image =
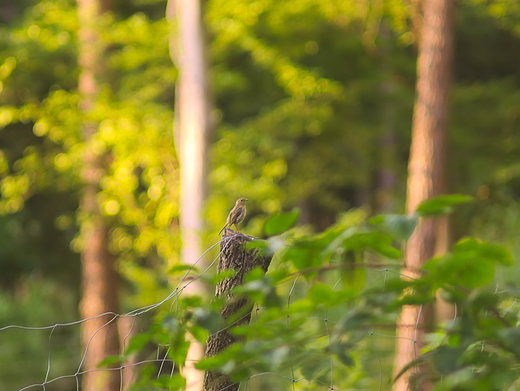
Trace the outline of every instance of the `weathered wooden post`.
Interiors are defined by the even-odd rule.
[[[255,239],[254,238],[226,228],[223,234],[220,248],[221,253],[217,271],[232,270],[237,271],[234,275],[225,279],[217,284],[215,296],[225,298],[226,302],[221,310],[222,317],[226,320],[238,312],[245,313],[232,326],[208,336],[206,353],[207,357],[216,355],[232,344],[243,341],[243,337],[234,335],[229,331],[236,326],[250,323],[253,304],[247,297],[237,297],[231,293],[232,289],[243,284],[245,274],[258,266],[266,273],[273,256],[260,256],[258,249],[245,249],[244,244]],[[227,375],[217,372],[206,371],[204,378],[204,390],[209,391],[217,391],[221,390],[232,391],[237,391],[240,383],[233,383]]]

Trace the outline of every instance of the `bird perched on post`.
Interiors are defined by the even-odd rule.
[[[245,198],[240,198],[236,201],[235,205],[228,215],[226,222],[223,228],[219,232],[219,234],[226,228],[234,225],[238,232],[237,224],[241,223],[244,219],[247,211],[245,203],[249,200]]]

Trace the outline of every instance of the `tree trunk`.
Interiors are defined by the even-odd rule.
[[[92,147],[91,142],[97,130],[97,124],[87,119],[83,126],[83,134],[85,145],[84,162],[81,174],[84,186],[80,202],[81,224],[81,235],[84,244],[81,256],[82,264],[82,299],[80,305],[80,311],[82,319],[93,318],[83,323],[82,332],[82,341],[85,352],[83,385],[83,391],[93,391],[97,390],[116,391],[120,389],[120,375],[118,371],[96,371],[98,363],[107,357],[119,354],[119,344],[116,317],[118,311],[117,276],[114,266],[114,257],[108,252],[109,229],[99,209],[97,198],[99,184],[105,164],[105,158],[96,153]],[[78,15],[80,23],[79,34],[79,58],[80,72],[78,86],[79,93],[82,95],[81,108],[87,118],[94,105],[98,91],[98,85],[102,75],[103,45],[95,26],[107,5],[99,0],[78,0]],[[105,313],[110,313],[104,316],[98,316]]]
[[[129,343],[138,332],[137,319],[136,317],[120,317],[118,320],[118,326],[120,349],[121,353],[123,354]],[[122,369],[122,373],[120,377],[122,383],[120,391],[130,391],[135,382],[138,380],[139,368],[136,364],[138,361],[137,354],[134,353],[127,357],[124,363],[125,367]]]
[[[199,257],[201,253],[200,235],[204,227],[202,215],[202,211],[207,191],[207,165],[208,141],[210,130],[208,89],[207,85],[205,51],[205,42],[203,30],[201,4],[201,0],[187,0],[181,1],[169,0],[168,11],[170,17],[176,25],[176,33],[172,34],[171,45],[171,53],[179,72],[176,88],[175,107],[175,128],[178,158],[180,162],[180,225],[183,243],[181,256],[184,263],[193,264]]]
[[[238,233],[230,229],[224,229],[221,245],[221,255],[217,269],[218,273],[224,270],[236,270],[236,274],[223,280],[216,286],[215,297],[226,297],[227,301],[221,311],[223,319],[227,320],[233,316],[241,315],[237,321],[233,323],[233,327],[249,323],[253,304],[246,298],[234,297],[231,293],[232,289],[242,284],[247,273],[258,266],[266,272],[271,262],[272,256],[259,256],[257,250],[244,250],[244,243],[252,239],[244,235],[237,235]],[[219,354],[231,345],[242,340],[242,338],[231,333],[232,327],[208,336],[206,356],[213,356]],[[204,378],[204,390],[209,391],[217,391],[222,390],[237,391],[240,384],[232,382],[228,376],[218,372],[206,372]]]
[[[175,135],[177,151],[180,164],[180,228],[182,242],[181,259],[184,264],[193,265],[199,258],[202,253],[201,236],[204,226],[202,212],[207,189],[207,147],[210,130],[207,76],[205,38],[202,16],[203,0],[170,0],[167,9],[168,17],[176,28],[170,39],[170,52],[179,72],[176,88],[175,107]],[[190,338],[192,342],[183,372],[187,382],[187,391],[197,391],[202,389],[203,373],[192,365],[203,357],[204,349],[195,339]],[[204,285],[197,280],[187,288],[186,294],[204,294]],[[196,267],[205,268],[200,261]]]
[[[435,257],[447,253],[450,245],[450,225],[449,216],[444,216],[437,218],[436,233]],[[452,320],[456,314],[454,305],[444,300],[441,296],[439,290],[436,295],[436,299],[434,307],[434,320],[436,324],[445,324],[445,322]]]
[[[442,193],[445,153],[445,138],[448,110],[448,97],[451,78],[451,66],[453,51],[453,0],[423,0],[423,18],[417,67],[417,96],[414,112],[407,190],[407,213],[413,213],[421,202],[428,198]],[[424,312],[422,307],[406,306],[402,310],[397,327],[397,341],[394,374],[398,374],[406,364],[418,356],[423,342],[424,326]],[[416,230],[411,237],[406,247],[405,264],[401,274],[413,278],[418,277],[420,268],[425,261],[434,255],[436,244],[436,219],[428,219],[420,222]],[[416,378],[413,384],[418,384],[417,390],[429,390],[431,386],[426,378],[421,379],[421,369],[417,368],[415,372],[409,371],[399,378],[394,384],[393,391],[404,391],[410,388],[412,376]]]

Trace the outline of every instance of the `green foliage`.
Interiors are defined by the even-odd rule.
[[[417,213],[421,216],[432,216],[446,214],[451,211],[450,207],[457,204],[466,203],[473,200],[474,198],[466,195],[454,194],[452,195],[444,195],[435,197],[427,200],[421,203],[417,208]]]
[[[362,59],[364,49],[358,26],[359,21],[367,16],[378,18],[361,5],[357,6],[350,2],[338,2],[333,5],[311,0],[302,5],[301,1],[289,1],[282,5],[268,1],[256,2],[253,6],[247,2],[209,2],[207,18],[209,27],[215,36],[213,47],[216,64],[214,68],[218,90],[217,101],[223,115],[219,141],[215,146],[215,168],[212,179],[218,192],[243,193],[254,187],[256,198],[263,200],[259,207],[264,213],[277,213],[286,206],[302,203],[316,214],[347,209],[353,199],[340,196],[352,187],[368,185],[369,162],[379,131],[378,119],[367,121],[361,119],[364,105],[374,114],[378,105],[372,98],[382,69],[376,64]],[[348,67],[333,59],[335,55],[348,59]],[[357,82],[361,74],[367,76],[362,83]],[[240,175],[240,183],[233,184],[233,179]],[[221,55],[226,51],[231,55],[227,58]],[[230,96],[238,98],[235,102]]]
[[[207,330],[211,333],[217,332],[222,329],[224,323],[222,318],[219,312],[213,310],[207,311],[200,308],[196,308],[193,314],[194,321],[196,325],[201,327]]]
[[[67,232],[68,242],[77,231],[75,222],[82,225],[88,217],[76,213],[81,186],[80,173],[86,146],[80,131],[85,120],[99,123],[99,130],[88,147],[94,149],[96,154],[108,157],[109,165],[100,180],[101,190],[98,195],[100,209],[111,225],[110,250],[119,257],[120,272],[136,286],[137,299],[133,304],[149,304],[164,295],[164,284],[155,273],[140,267],[137,261],[147,259],[148,265],[165,271],[177,262],[179,241],[170,224],[178,216],[177,187],[178,181],[172,130],[173,112],[168,106],[176,74],[169,57],[168,44],[169,25],[164,18],[154,19],[144,13],[133,10],[125,17],[109,12],[98,22],[104,43],[110,48],[106,53],[106,81],[91,113],[86,116],[79,109],[80,97],[77,92],[76,38],[78,27],[76,4],[70,1],[44,1],[27,10],[20,27],[14,28],[0,50],[9,54],[2,66],[2,93],[0,113],[3,138],[15,131],[26,144],[19,148],[16,141],[8,138],[0,155],[0,176],[1,186],[0,213],[16,213],[22,209],[47,208],[55,212],[42,222]],[[57,242],[55,234],[45,239],[61,247],[58,257],[72,258],[69,248],[78,253],[84,245],[82,237],[77,235],[72,244]],[[44,203],[32,206],[32,201],[42,194],[61,194],[69,201],[60,208],[55,208],[56,198],[43,199]],[[158,259],[170,260],[166,265]],[[38,210],[29,212],[36,216]]]
[[[0,343],[4,352],[0,357],[0,376],[3,388],[15,390],[25,387],[29,384],[41,383],[46,376],[47,364],[50,353],[52,357],[52,363],[48,375],[50,379],[59,376],[64,373],[73,374],[77,369],[78,363],[81,359],[80,325],[61,327],[28,330],[9,326],[16,325],[30,325],[36,328],[55,324],[57,319],[64,323],[78,320],[76,298],[67,292],[61,284],[34,276],[30,278],[25,278],[18,283],[15,294],[0,292]],[[71,390],[77,386],[73,377],[60,382],[61,386]]]
[[[449,282],[454,285],[460,284],[470,288],[474,288],[491,283],[493,281],[495,264],[501,264],[507,266],[513,266],[513,260],[511,254],[501,246],[496,244],[481,242],[471,238],[461,239],[454,247],[453,253],[442,256],[431,260],[426,263],[423,268],[429,272],[432,280],[436,280],[442,276],[442,281]]]
[[[119,270],[128,282],[122,310],[160,301],[169,289],[164,275],[178,260],[179,241],[172,223],[178,216],[177,188],[178,181],[172,129],[173,111],[170,104],[176,72],[169,57],[168,39],[169,27],[161,12],[153,13],[155,6],[148,1],[126,2],[99,21],[102,38],[108,49],[105,53],[105,79],[92,112],[87,117],[79,109],[77,52],[77,2],[68,0],[32,2],[23,13],[0,27],[0,146],[0,229],[9,233],[3,236],[6,246],[1,243],[2,291],[8,304],[9,291],[25,290],[24,275],[37,275],[60,282],[61,297],[72,300],[55,312],[54,304],[62,301],[51,297],[30,310],[37,318],[13,319],[5,314],[0,325],[16,324],[42,326],[79,319],[76,310],[79,298],[79,252],[84,244],[77,227],[89,218],[77,213],[81,187],[80,173],[83,163],[83,151],[88,147],[108,159],[108,166],[101,176],[98,200],[102,213],[111,226],[110,250],[118,259]],[[51,339],[48,331],[32,331],[26,336],[16,335],[9,357],[15,368],[6,362],[2,364],[6,371],[0,374],[0,383],[7,388],[18,389],[45,379],[45,363],[50,359],[49,379],[76,373],[81,357],[78,326],[57,327]],[[86,120],[99,123],[99,130],[89,146],[82,140],[81,127]],[[139,352],[156,343],[152,334],[147,345],[145,337],[133,339],[126,353]],[[187,342],[179,337],[171,340],[178,346],[173,359],[184,362]],[[20,357],[27,363],[27,353],[36,361],[29,366],[42,370],[26,371],[27,366],[20,365]],[[109,357],[99,365],[110,366],[121,362],[122,357]],[[74,388],[74,377],[59,381],[61,387]],[[23,307],[22,300],[12,294],[11,305]],[[157,382],[175,383],[182,390],[178,377]],[[12,336],[11,332],[3,331],[0,338]],[[21,341],[32,345],[28,351]],[[41,298],[48,297],[43,288]],[[197,335],[205,338],[204,330]]]
[[[399,263],[379,269],[374,262],[399,257],[400,251],[392,243],[402,243],[403,229],[393,229],[403,223],[408,231],[413,220],[401,215],[382,215],[367,221],[356,210],[342,216],[337,223],[321,234],[289,236],[284,233],[285,246],[278,255],[281,268],[263,275],[259,269],[250,272],[244,285],[235,289],[235,295],[248,297],[259,306],[254,310],[251,323],[233,327],[234,317],[225,324],[213,307],[203,306],[204,310],[195,309],[193,326],[197,325],[214,332],[230,327],[231,332],[246,337],[245,342],[233,345],[217,356],[206,358],[197,365],[200,369],[217,371],[230,375],[234,381],[244,381],[256,373],[275,372],[309,385],[332,384],[339,389],[383,387],[391,382],[390,358],[381,346],[393,345],[393,336],[384,326],[392,324],[403,305],[426,305],[434,302],[437,290],[449,302],[456,304],[459,316],[430,335],[428,348],[409,367],[426,366],[437,390],[460,389],[503,389],[513,384],[518,377],[520,354],[514,341],[520,337],[515,327],[517,310],[513,307],[516,289],[498,294],[491,289],[495,268],[513,265],[511,254],[503,246],[470,238],[461,239],[449,253],[432,259],[425,264],[421,278],[406,281],[399,277]],[[439,197],[423,203],[426,214],[463,202],[469,198],[455,195]],[[384,274],[384,279],[373,279],[356,284],[347,276],[359,270],[374,274]],[[378,362],[385,367],[381,379],[369,375]],[[289,389],[289,384],[281,384],[279,389]]]
[[[417,214],[407,215],[402,215],[389,214],[385,215],[379,215],[374,217],[369,220],[372,224],[380,225],[384,230],[397,239],[404,241],[408,240],[415,228],[418,222],[418,218]]]
[[[289,213],[281,214],[277,214],[270,217],[265,223],[264,227],[264,231],[267,236],[277,235],[287,230],[293,226],[296,222],[300,212],[296,210]]]
[[[393,339],[389,330],[402,303],[431,303],[437,289],[468,318],[457,320],[435,338],[444,342],[431,356],[432,370],[445,375],[439,389],[491,389],[490,383],[502,389],[514,382],[517,352],[505,349],[505,340],[516,341],[514,294],[485,290],[494,277],[504,283],[519,273],[500,269],[512,263],[512,255],[491,241],[505,243],[518,256],[519,144],[519,2],[468,0],[457,4],[457,47],[449,132],[448,185],[453,191],[477,196],[453,218],[455,239],[472,235],[485,240],[463,239],[450,252],[426,263],[424,277],[413,283],[397,278],[402,247],[421,217],[444,213],[470,198],[453,194],[423,203],[415,216],[397,214],[402,210],[415,76],[415,36],[417,9],[399,0],[368,2],[305,0],[274,1],[209,0],[204,21],[210,31],[210,74],[217,109],[211,114],[217,125],[212,149],[211,192],[207,210],[209,228],[222,225],[231,200],[242,194],[252,200],[246,232],[273,237],[256,245],[275,254],[275,262],[266,278],[252,272],[240,293],[249,296],[262,306],[250,327],[242,326],[234,331],[249,337],[245,348],[229,352],[227,361],[216,357],[213,364],[240,379],[255,371],[275,371],[303,379],[306,388],[319,387],[320,382],[364,389],[388,388]],[[85,118],[78,108],[77,28],[76,3],[71,0],[36,0],[10,3],[18,13],[9,19],[9,12],[2,13],[0,53],[0,218],[0,280],[7,291],[23,290],[25,276],[35,274],[56,279],[68,297],[75,298],[79,279],[77,251],[84,245],[76,227],[88,217],[76,215],[84,148],[80,128],[85,119],[99,123],[99,132],[92,144],[97,152],[110,157],[107,171],[103,172],[98,200],[106,219],[112,224],[111,249],[133,294],[124,305],[133,308],[160,301],[183,275],[201,273],[178,267],[178,174],[171,128],[176,71],[170,62],[164,0],[138,0],[114,3],[112,11],[99,21],[106,46],[106,78],[91,116]],[[200,342],[219,326],[217,315],[221,301],[204,304],[179,300],[172,316],[160,313],[149,331],[131,340],[126,355],[149,349],[149,345],[175,345],[169,358],[182,364],[187,346],[186,329]],[[339,212],[364,204],[379,214],[384,172],[392,175],[392,213],[367,219],[359,209],[332,221]],[[143,369],[138,387],[184,388],[181,376],[159,376],[152,366]],[[32,325],[47,318],[49,324],[63,320],[48,301],[26,311],[37,316],[4,320]],[[281,234],[298,218],[321,233],[312,236],[306,226]],[[43,336],[34,355],[42,363],[46,347]],[[382,384],[372,375],[379,372],[379,358],[386,374]],[[19,299],[10,302],[6,296],[4,305],[15,313]],[[282,389],[290,386],[265,381],[266,389]],[[494,309],[501,313],[512,326],[493,316]],[[302,213],[279,214],[297,205]],[[375,334],[390,335],[374,342]],[[223,275],[204,280],[216,283]],[[264,214],[276,215],[265,221]]]

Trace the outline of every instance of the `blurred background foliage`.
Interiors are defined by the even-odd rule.
[[[216,128],[211,141],[210,195],[207,205],[207,244],[213,243],[233,201],[240,195],[251,199],[246,232],[259,236],[265,216],[297,206],[302,210],[299,223],[318,233],[332,225],[340,212],[360,206],[369,214],[404,211],[405,184],[415,83],[416,36],[420,19],[413,3],[391,0],[381,2],[332,0],[207,0],[205,20],[209,36],[210,68]],[[80,137],[80,126],[85,119],[78,107],[76,46],[78,23],[74,0],[3,0],[0,5],[0,188],[0,280],[2,291],[1,325],[20,323],[33,325],[29,318],[38,306],[46,306],[45,316],[35,323],[52,324],[74,318],[80,280],[78,251],[82,238],[78,236],[78,177],[84,145]],[[113,1],[108,15],[99,21],[108,50],[106,83],[91,115],[101,126],[94,142],[98,152],[109,154],[109,167],[103,174],[99,199],[103,212],[112,219],[111,250],[117,254],[119,269],[127,283],[123,310],[156,302],[165,297],[174,278],[168,278],[167,270],[178,263],[178,177],[173,128],[173,106],[176,72],[169,55],[168,40],[170,29],[164,17],[165,0]],[[469,234],[508,244],[518,260],[520,245],[516,239],[520,226],[520,7],[515,0],[466,0],[457,2],[455,67],[451,104],[447,179],[449,191],[474,195],[478,201],[462,208],[453,219],[452,241]],[[4,372],[0,383],[16,386],[20,380],[13,372]],[[52,293],[53,288],[72,300],[64,312],[60,296]],[[48,298],[43,305],[37,298],[43,290]],[[516,278],[517,270],[501,278]]]

